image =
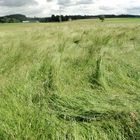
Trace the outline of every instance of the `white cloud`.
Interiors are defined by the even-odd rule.
[[[76,14],[89,15],[108,14],[139,14],[140,16],[140,0],[0,0],[0,16],[1,16],[9,14],[14,14],[18,13],[25,14],[28,16],[49,16],[52,14],[59,14],[61,11],[61,14],[68,14],[78,15]]]

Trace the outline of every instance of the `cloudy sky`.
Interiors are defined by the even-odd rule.
[[[45,16],[49,16],[53,14],[61,14],[59,13],[66,15],[79,15],[77,14],[85,15],[89,15],[108,14],[136,14],[140,15],[140,0],[0,0],[0,16],[11,14],[16,14],[18,13],[33,17],[34,16],[41,16],[41,17]]]

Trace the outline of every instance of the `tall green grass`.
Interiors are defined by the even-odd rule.
[[[86,20],[73,22],[45,24],[0,24],[0,140],[19,140],[23,139],[28,140],[140,140],[140,52],[140,22],[136,22],[131,19],[127,20],[114,20],[110,19],[103,23],[93,20]]]

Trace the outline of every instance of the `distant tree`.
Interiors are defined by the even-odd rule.
[[[24,15],[19,14],[16,14],[12,15],[8,15],[4,17],[11,19],[15,19],[21,22],[27,20],[27,17]]]
[[[103,15],[99,16],[100,21],[103,22],[104,22],[105,18],[105,17],[106,16]]]
[[[55,22],[55,15],[52,15],[51,17],[51,21],[54,22]]]
[[[57,15],[55,17],[55,22],[60,22],[60,17],[61,16]]]
[[[9,23],[9,21],[10,19],[6,17],[3,18],[3,23]]]
[[[15,23],[15,19],[14,18],[10,18],[9,21],[9,23]]]

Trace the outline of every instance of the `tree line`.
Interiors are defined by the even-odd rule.
[[[81,15],[64,15],[66,16],[62,15],[53,15],[50,17],[46,17],[42,18],[38,17],[34,17],[32,18],[24,16],[26,15],[17,14],[13,14],[15,15],[11,15],[0,17],[0,23],[16,23],[25,21],[34,22],[59,22],[68,21],[82,19],[91,19],[98,18],[102,20],[103,22],[103,18],[131,18],[129,17],[133,18],[140,17],[139,15],[103,15],[105,16],[101,15],[96,16],[84,15],[85,16]]]

